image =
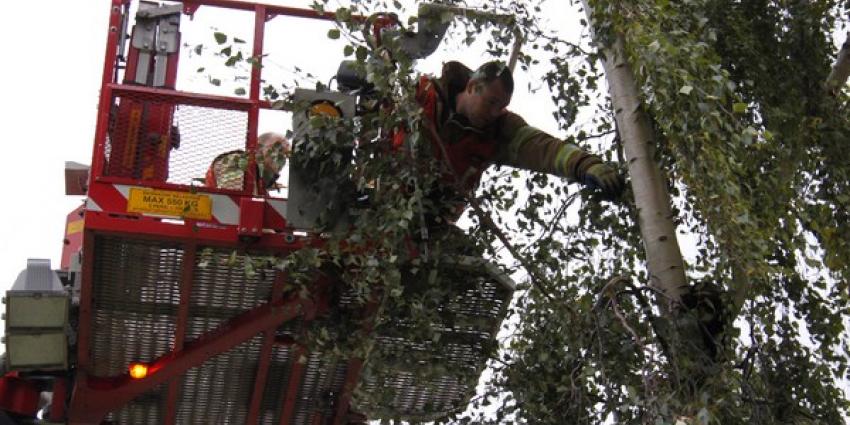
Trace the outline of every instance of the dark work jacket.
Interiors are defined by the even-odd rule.
[[[441,78],[421,76],[417,87],[416,100],[423,109],[423,135],[431,142],[434,155],[441,160],[447,154],[448,160],[444,162],[444,180],[453,186],[460,196],[470,196],[479,183],[483,172],[490,164],[498,164],[551,174],[578,181],[584,180],[586,170],[591,166],[602,162],[600,158],[585,151],[576,145],[557,138],[527,124],[521,116],[508,111],[486,128],[476,128],[470,125],[468,119],[455,111],[456,96],[465,89],[472,72],[458,61],[444,64]]]

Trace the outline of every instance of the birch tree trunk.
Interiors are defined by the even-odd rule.
[[[826,81],[825,88],[828,93],[835,94],[839,91],[841,86],[845,84],[850,73],[850,34],[849,32],[840,50],[835,63]]]
[[[644,110],[640,100],[638,86],[631,68],[626,59],[623,37],[617,34],[615,44],[605,47],[603,63],[615,113],[616,120],[623,146],[638,213],[638,221],[646,253],[648,272],[651,286],[660,290],[667,296],[669,301],[663,308],[672,311],[681,299],[686,290],[684,263],[676,236],[671,207],[671,202],[665,179],[655,160],[655,134],[648,116]],[[581,0],[592,27],[594,20],[587,0]]]

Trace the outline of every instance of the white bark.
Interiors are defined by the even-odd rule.
[[[618,36],[614,45],[605,49],[603,63],[626,159],[638,213],[638,221],[645,247],[650,285],[664,292],[673,303],[678,303],[685,291],[686,285],[684,263],[676,236],[670,199],[665,179],[654,158],[656,138],[649,118],[642,106],[637,82],[631,68],[626,59],[622,35]],[[589,22],[594,22],[586,0],[582,0]],[[668,312],[676,307],[668,304]]]
[[[828,92],[834,94],[845,84],[850,74],[850,33],[848,33],[844,43],[841,48],[835,63],[826,81],[825,87]]]

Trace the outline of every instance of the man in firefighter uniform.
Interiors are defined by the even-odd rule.
[[[267,195],[269,190],[273,189],[290,153],[290,143],[284,136],[277,133],[269,132],[260,135],[257,140],[257,149],[255,157],[257,166],[256,172],[257,182],[255,186],[256,194],[262,196]],[[244,150],[234,150],[217,156],[208,169],[205,178],[205,186],[233,190],[242,190],[245,171],[248,159]]]
[[[609,200],[618,197],[624,189],[624,179],[615,168],[575,145],[554,137],[527,124],[522,117],[506,109],[511,99],[514,85],[510,70],[501,62],[487,62],[474,72],[459,62],[444,63],[441,77],[421,76],[418,83],[416,98],[423,110],[422,126],[426,137],[430,140],[432,153],[442,163],[444,187],[437,191],[437,203],[448,204],[453,213],[441,214],[448,222],[456,219],[479,183],[483,172],[491,164],[499,164],[561,176],[599,190]]]

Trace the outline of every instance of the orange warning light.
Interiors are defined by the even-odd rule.
[[[308,116],[321,116],[334,117],[334,118],[342,116],[342,114],[339,108],[329,101],[324,100],[313,103],[310,108],[308,112]]]
[[[141,363],[131,363],[129,367],[129,373],[132,378],[137,379],[142,379],[146,377],[148,373],[148,365]]]

